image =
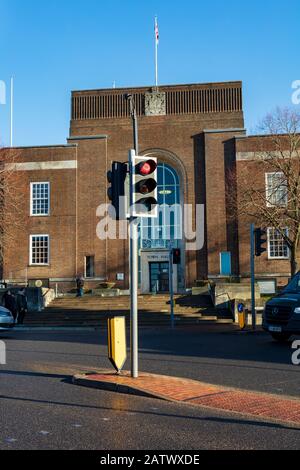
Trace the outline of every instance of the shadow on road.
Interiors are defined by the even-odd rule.
[[[90,409],[105,411],[113,411],[121,413],[132,413],[147,416],[153,416],[180,419],[186,419],[205,422],[212,422],[224,424],[240,424],[244,425],[282,430],[300,430],[296,427],[283,424],[263,421],[246,419],[242,417],[237,418],[205,417],[193,416],[190,414],[182,414],[184,415],[163,412],[138,410],[136,409],[122,409],[111,407],[99,406],[76,403],[72,403],[48,400],[32,399],[12,396],[0,395],[0,400],[36,404],[51,406],[58,406],[71,408]],[[180,404],[181,408],[190,406],[188,405]],[[66,381],[66,377],[58,376],[56,378],[62,378]],[[146,398],[140,398],[140,400],[150,400]],[[194,407],[193,412],[198,411]],[[42,373],[37,375],[43,375]],[[201,410],[203,413],[203,408]],[[70,380],[69,376],[68,380]]]
[[[246,334],[239,332],[235,326],[229,325],[202,326],[178,328],[174,330],[165,327],[140,329],[140,347],[141,357],[147,361],[148,354],[152,361],[162,361],[161,356],[167,360],[184,364],[186,357],[191,365],[192,359],[196,359],[196,365],[202,364],[199,360],[205,360],[251,362],[247,367],[260,368],[259,364],[255,366],[253,362],[266,364],[287,365],[291,366],[291,357],[292,353],[291,342],[283,344],[273,341],[270,335],[262,331],[255,333]],[[54,350],[41,348],[41,344],[37,348],[37,354],[50,354],[58,356],[76,356],[97,358],[103,358],[107,355],[106,351],[107,345],[107,331],[84,331],[40,332],[42,331],[13,333],[5,336],[8,350],[12,352],[35,353],[35,343],[60,343]],[[63,347],[64,343],[79,344],[81,348],[80,354],[70,350],[65,351]],[[19,340],[24,344],[31,342],[28,349],[23,348],[19,349],[17,345]],[[96,355],[93,346],[99,347]],[[295,368],[294,373],[300,372],[300,368]],[[128,344],[130,344],[130,339],[128,335]],[[81,349],[86,346],[86,351]],[[156,359],[156,354],[161,357]],[[217,363],[222,366],[222,361]]]

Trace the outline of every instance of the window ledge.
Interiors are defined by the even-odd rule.
[[[52,266],[49,264],[30,264],[29,263],[28,268],[42,267],[46,267],[48,268]]]

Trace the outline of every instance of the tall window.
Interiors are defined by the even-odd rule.
[[[285,175],[281,172],[275,172],[271,173],[266,173],[266,198],[268,207],[276,206],[280,206],[284,207],[287,206],[288,198],[287,183]]]
[[[49,235],[30,235],[30,265],[49,265]]]
[[[288,259],[289,257],[289,251],[288,246],[280,232],[274,228],[268,228],[268,254],[270,259]],[[288,233],[288,229],[285,229],[286,234]]]
[[[50,213],[50,182],[38,182],[36,183],[31,183],[31,216],[48,216]]]
[[[182,227],[180,215],[177,210],[168,210],[168,208],[172,208],[177,204],[179,208],[180,200],[180,184],[178,175],[173,168],[166,164],[158,164],[158,203],[160,207],[159,216],[155,219],[142,219],[140,228],[141,232],[141,245],[143,249],[168,248],[171,240],[177,240],[180,235]]]

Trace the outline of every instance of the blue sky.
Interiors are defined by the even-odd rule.
[[[161,84],[208,82],[228,80],[244,80],[244,105],[247,129],[251,131],[262,117],[276,106],[291,106],[291,83],[300,78],[299,57],[299,34],[300,0],[266,0],[262,1],[220,0],[211,1],[193,0],[50,0],[0,0],[0,79],[8,83],[11,75],[15,77],[15,145],[38,145],[64,143],[68,134],[70,111],[70,90],[111,87],[115,79],[117,87],[153,85],[154,79],[154,16],[158,14],[160,34],[159,63],[159,78]],[[0,143],[9,143],[9,106],[0,105]]]

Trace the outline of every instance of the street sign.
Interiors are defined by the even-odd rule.
[[[126,331],[126,322],[125,317],[116,317],[108,320],[108,353],[109,359],[114,367],[119,374],[124,366],[127,359]]]

